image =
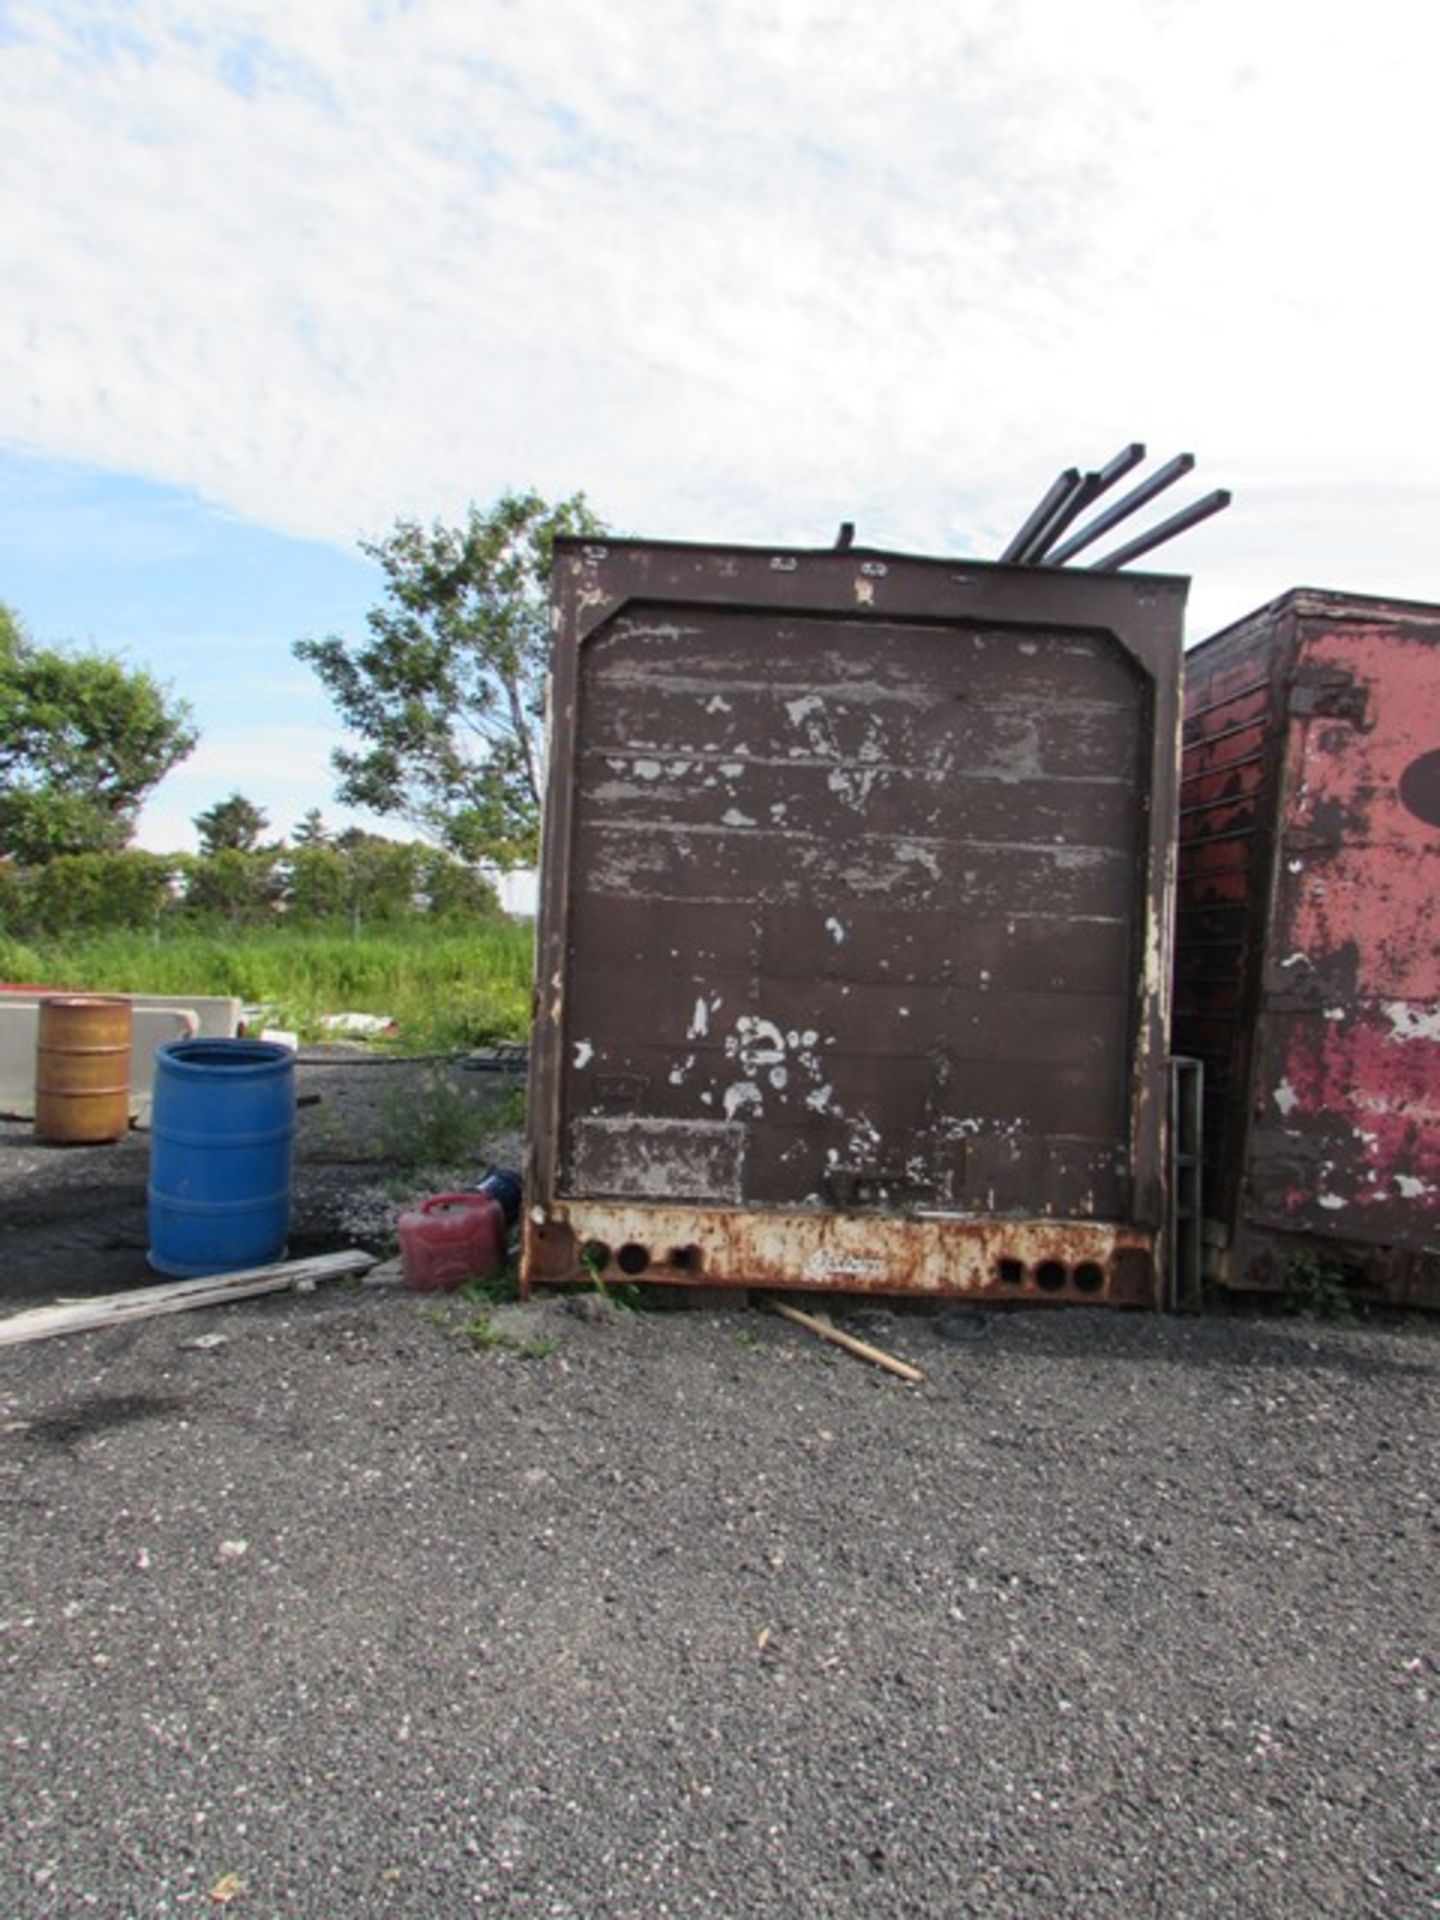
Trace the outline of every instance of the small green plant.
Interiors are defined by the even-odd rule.
[[[453,1165],[475,1157],[490,1127],[488,1116],[442,1072],[428,1072],[421,1079],[418,1088],[387,1092],[380,1104],[378,1143],[384,1158],[401,1167],[415,1168]]]
[[[1322,1320],[1343,1321],[1355,1318],[1355,1306],[1347,1285],[1343,1268],[1308,1251],[1292,1255],[1286,1266],[1286,1301],[1290,1310],[1305,1317]]]
[[[753,1352],[763,1352],[768,1350],[770,1343],[744,1325],[736,1328],[736,1342],[745,1350]]]
[[[489,1121],[496,1132],[523,1131],[527,1120],[527,1101],[526,1088],[522,1085],[505,1094],[492,1110]]]
[[[521,1358],[534,1359],[547,1357],[555,1351],[555,1341],[542,1337],[520,1339],[495,1326],[489,1312],[481,1311],[462,1324],[460,1332],[477,1350],[496,1349],[508,1351]]]
[[[588,1276],[594,1290],[601,1299],[624,1310],[629,1310],[629,1303],[619,1297],[626,1289],[610,1287],[604,1279],[603,1272],[608,1254],[595,1243],[588,1243],[580,1250],[579,1263]]]
[[[497,1273],[468,1280],[459,1289],[460,1298],[472,1305],[495,1305],[517,1300],[519,1291],[518,1270],[512,1261]]]
[[[44,963],[35,950],[0,932],[0,977],[17,983],[38,982],[43,978]]]

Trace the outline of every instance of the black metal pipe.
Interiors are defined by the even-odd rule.
[[[1064,544],[1048,554],[1044,564],[1059,566],[1136,511],[1194,468],[1195,458],[1191,453],[1181,453],[1096,517]]]
[[[1128,444],[1099,472],[1100,492],[1106,490],[1145,459],[1147,450],[1144,443],[1133,442]]]
[[[1020,564],[1040,564],[1054,543],[1084,510],[1145,458],[1146,449],[1142,443],[1130,443],[1101,469],[1086,473],[1079,488],[1073,491],[1068,501],[1059,506],[1018,557]]]
[[[1228,490],[1218,489],[1110,554],[1091,564],[1090,570],[1105,572],[1118,570],[1128,562],[1139,557],[1228,506],[1233,498]]]
[[[1000,556],[1000,564],[1011,564],[1016,562],[1038,532],[1042,530],[1060,505],[1069,500],[1073,491],[1082,484],[1079,469],[1071,468],[1061,473]]]
[[[1052,544],[1083,510],[1093,496],[1098,474],[1091,472],[1082,476],[1077,486],[1059,500],[1049,517],[1039,528],[1016,558],[1015,564],[1036,565]]]

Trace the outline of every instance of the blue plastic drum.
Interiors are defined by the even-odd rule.
[[[284,1257],[289,1228],[295,1104],[293,1053],[277,1043],[248,1039],[197,1038],[164,1043],[156,1049],[148,1194],[150,1265],[163,1274],[187,1277],[264,1265]]]

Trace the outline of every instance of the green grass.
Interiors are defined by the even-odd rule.
[[[474,1314],[459,1330],[476,1350],[497,1349],[505,1350],[525,1359],[539,1359],[549,1357],[556,1349],[556,1342],[546,1336],[522,1339],[496,1328],[487,1309]]]
[[[479,922],[459,930],[418,920],[410,926],[362,936],[282,928],[240,929],[231,934],[176,933],[157,944],[144,932],[26,941],[23,951],[0,939],[0,977],[27,978],[72,990],[222,994],[275,1007],[275,1023],[296,1028],[304,1038],[319,1038],[321,1014],[351,1011],[390,1015],[398,1023],[397,1044],[407,1051],[450,1051],[502,1039],[524,1039],[529,1029],[533,932],[527,923]]]

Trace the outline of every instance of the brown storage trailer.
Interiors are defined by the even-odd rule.
[[[1165,1192],[1166,1050],[1183,580],[999,566],[857,550],[796,551],[565,540],[557,544],[550,770],[542,869],[524,1262],[525,1284],[608,1279],[1159,1304]]]
[[[1300,588],[1196,647],[1186,658],[1175,1047],[1205,1062],[1205,1205],[1211,1277],[1235,1289],[1301,1291],[1320,1265],[1368,1296],[1440,1306],[1440,952],[1435,904],[1440,883],[1440,607]]]

